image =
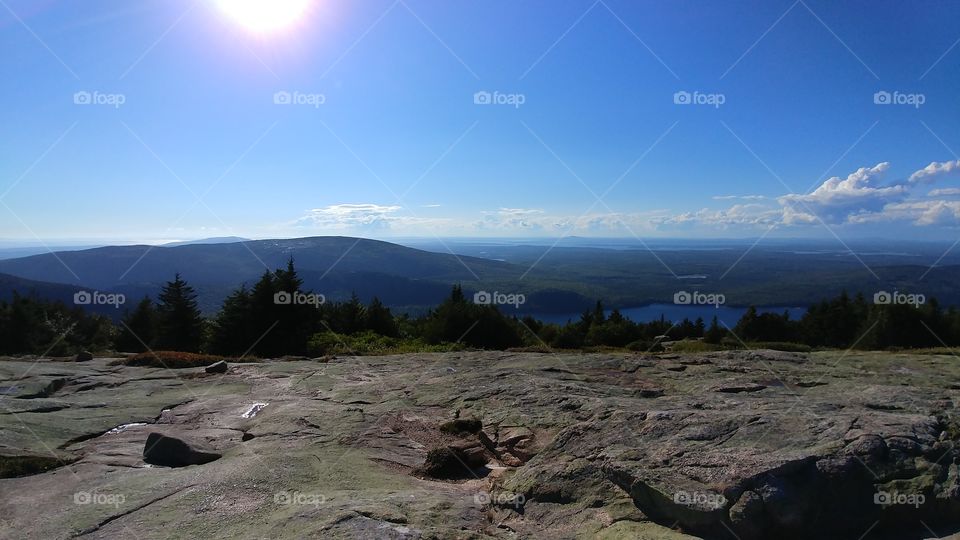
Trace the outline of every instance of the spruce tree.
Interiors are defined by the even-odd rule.
[[[243,285],[225,299],[223,305],[214,322],[210,345],[210,351],[216,354],[227,355],[237,355],[245,353],[251,345],[251,329],[253,325],[250,294]]]
[[[718,317],[714,316],[710,325],[704,335],[704,341],[708,343],[719,344],[722,340],[726,333],[725,329],[719,325]]]
[[[137,305],[133,311],[125,314],[116,343],[116,349],[125,352],[142,352],[151,346],[155,340],[157,328],[157,314],[151,299],[145,296]]]
[[[196,294],[193,288],[177,273],[174,280],[165,284],[160,293],[157,310],[158,314],[158,324],[157,347],[161,349],[189,352],[198,352],[201,346],[203,321],[196,300]]]
[[[383,305],[381,301],[375,296],[366,310],[365,317],[365,328],[381,335],[392,337],[397,337],[399,333],[397,324],[389,308]]]

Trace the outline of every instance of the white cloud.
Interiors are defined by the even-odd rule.
[[[695,212],[687,212],[657,220],[658,225],[662,227],[689,225],[700,225],[724,229],[735,227],[770,227],[782,221],[783,211],[760,204],[738,204],[726,209],[715,210],[705,208]]]
[[[501,208],[495,211],[483,212],[483,219],[472,224],[474,230],[485,231],[509,231],[529,233],[540,233],[549,235],[576,234],[612,234],[629,235],[653,232],[658,222],[670,215],[667,210],[655,210],[643,212],[623,213],[601,213],[576,216],[549,214],[541,209],[509,208]]]
[[[384,230],[437,224],[445,220],[422,218],[411,216],[396,215],[403,208],[399,206],[386,206],[374,204],[339,204],[311,210],[290,225],[297,227],[305,227],[329,230]]]
[[[903,222],[918,226],[960,226],[960,188],[948,187],[932,190],[926,194],[918,193],[920,186],[960,169],[960,160],[954,162],[935,162],[898,182],[881,184],[880,180],[891,167],[887,162],[860,168],[845,177],[831,177],[809,194],[789,194],[774,198],[757,195],[717,195],[713,200],[733,202],[726,208],[703,208],[695,211],[655,210],[632,212],[613,212],[577,215],[551,213],[541,208],[502,207],[469,216],[455,213],[446,218],[438,211],[429,218],[414,216],[413,212],[398,205],[358,204],[337,204],[311,210],[297,220],[284,224],[291,229],[313,228],[322,231],[345,231],[388,235],[394,233],[418,235],[439,231],[451,235],[489,234],[547,236],[574,234],[623,236],[676,232],[695,234],[735,230],[746,232],[776,227],[828,225],[856,225]],[[421,208],[438,209],[445,205],[428,203]]]
[[[932,162],[924,168],[915,172],[910,176],[908,181],[913,184],[916,183],[932,183],[942,176],[949,175],[956,172],[960,172],[960,160],[954,161]]]
[[[851,218],[852,223],[870,223],[904,221],[908,221],[918,226],[930,226],[934,225],[947,226],[955,226],[960,224],[960,201],[950,201],[931,200],[923,201],[896,203],[887,205],[879,212],[858,215]]]
[[[749,201],[764,200],[768,198],[766,196],[758,195],[725,195],[721,196],[715,196],[711,199],[718,200],[744,200]]]
[[[508,229],[531,230],[542,230],[547,225],[544,221],[545,211],[538,209],[510,208],[500,208],[499,210],[483,212],[484,216],[481,220],[475,223],[475,226],[480,229]]]
[[[784,207],[784,224],[800,224],[813,223],[822,220],[829,224],[841,224],[851,221],[851,216],[880,211],[889,203],[902,201],[908,194],[908,187],[901,185],[882,187],[876,186],[876,180],[889,169],[889,163],[883,162],[869,168],[863,167],[852,173],[844,179],[833,177],[827,180],[811,193],[805,195],[791,194],[780,197],[776,200]]]

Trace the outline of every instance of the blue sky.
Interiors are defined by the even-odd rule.
[[[338,234],[369,236],[459,236],[750,237],[769,236],[955,239],[960,218],[960,64],[960,4],[944,2],[741,2],[533,1],[315,0],[294,24],[265,33],[244,26],[216,0],[100,1],[0,0],[0,131],[0,240],[69,239],[152,241],[235,235],[258,238]]]

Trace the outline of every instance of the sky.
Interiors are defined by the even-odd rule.
[[[960,2],[778,0],[745,2],[598,0],[447,0],[88,0],[0,0],[0,240],[29,242],[71,239],[162,241],[233,235],[254,238],[344,235],[372,237],[725,237],[884,238],[954,240],[960,236]],[[266,10],[249,20],[238,6]],[[300,1],[306,6],[297,16],[284,10]]]

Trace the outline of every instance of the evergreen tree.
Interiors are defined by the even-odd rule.
[[[704,335],[704,341],[713,344],[719,344],[726,335],[726,330],[720,326],[717,316],[714,316],[710,325]]]
[[[177,273],[174,280],[165,284],[160,292],[157,310],[158,328],[157,337],[157,347],[161,349],[189,352],[198,352],[202,343],[203,331],[203,321],[196,300],[196,294],[193,288]]]
[[[155,340],[157,329],[157,314],[151,299],[145,296],[137,305],[132,312],[128,311],[122,319],[123,323],[116,341],[117,350],[125,352],[142,352],[151,347]]]
[[[254,344],[250,342],[253,322],[250,293],[242,286],[226,298],[222,307],[213,323],[211,339],[209,348],[212,353],[223,355],[238,355],[244,353]]]
[[[241,348],[245,350],[252,346],[256,343],[255,353],[260,356],[270,356],[282,346],[274,332],[279,324],[279,307],[275,301],[275,295],[279,290],[276,285],[275,273],[265,270],[260,279],[254,284],[249,294],[249,334],[243,338],[243,344]]]
[[[353,334],[362,331],[365,327],[366,309],[354,291],[349,301],[340,305],[337,314],[335,328],[340,332],[348,334]]]
[[[502,349],[520,345],[523,341],[520,332],[519,324],[504,317],[495,306],[477,305],[467,301],[460,285],[454,285],[450,297],[428,315],[422,326],[423,337],[430,343],[450,343],[461,342],[470,346],[479,348]]]
[[[398,326],[389,308],[385,307],[377,297],[374,297],[365,311],[365,328],[384,336],[393,337],[397,337],[399,334]]]
[[[274,318],[263,331],[270,331],[262,340],[263,347],[258,346],[266,355],[277,356],[286,354],[301,355],[306,353],[306,344],[314,330],[314,322],[320,319],[319,306],[301,302],[296,297],[303,298],[309,293],[302,290],[303,280],[298,276],[292,257],[288,259],[286,269],[275,271],[272,285],[274,294],[283,293],[289,294],[292,301],[288,304],[279,304],[275,302],[272,310]],[[276,326],[269,330],[274,321]]]

